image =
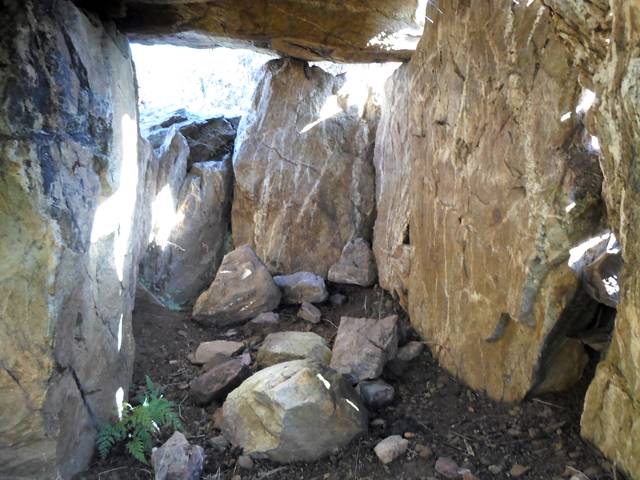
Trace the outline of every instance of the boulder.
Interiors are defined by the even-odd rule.
[[[159,151],[159,171],[154,199],[151,204],[152,224],[151,242],[140,265],[140,280],[170,309],[181,309],[193,304],[198,295],[210,285],[221,262],[229,229],[233,174],[229,156],[218,161],[200,161],[189,148],[187,139],[173,127]],[[201,156],[208,160],[208,155]]]
[[[360,382],[357,387],[357,391],[366,406],[375,409],[379,409],[388,406],[393,402],[395,395],[395,388],[382,380],[376,379],[378,380]]]
[[[222,432],[233,444],[243,448],[244,454],[265,457],[280,464],[298,461],[315,461],[337,451],[359,435],[366,433],[368,421],[367,411],[349,384],[338,374],[323,364],[309,360],[297,360],[274,365],[258,372],[245,381],[242,385],[229,394],[223,406]]]
[[[245,361],[241,358],[233,358],[205,372],[189,383],[190,395],[194,402],[200,405],[205,405],[215,400],[222,400],[226,394],[241,384],[243,380],[249,376],[249,370]]]
[[[357,237],[370,238],[374,217],[374,171],[371,158],[378,110],[369,102],[361,109],[347,106],[352,101],[346,92],[339,92],[345,80],[343,76],[334,76],[298,60],[280,59],[267,62],[253,99],[252,113],[242,118],[239,126],[233,161],[236,180],[232,212],[232,225],[234,242],[250,244],[272,273],[288,274],[308,270],[325,278],[331,265],[339,259],[341,250],[348,241]]]
[[[193,318],[202,323],[219,326],[241,324],[259,314],[271,311],[279,305],[281,296],[280,291],[273,281],[270,274],[264,265],[249,246],[244,245],[227,254],[223,259],[215,279],[208,289],[197,300],[193,310]]]
[[[383,464],[387,464],[400,457],[406,453],[409,443],[409,441],[398,435],[394,435],[387,437],[381,441],[373,448],[376,455]]]
[[[394,358],[397,352],[398,342],[397,316],[393,315],[382,319],[342,317],[340,323],[332,352],[331,367],[340,373],[346,375],[355,383],[364,380],[377,378],[382,372],[387,361]]]
[[[367,242],[360,238],[351,241],[344,246],[339,261],[331,266],[328,273],[328,280],[335,283],[350,284],[367,287],[372,285],[376,282],[377,275],[375,263],[372,251]]]
[[[273,280],[282,292],[282,302],[289,304],[300,304],[304,302],[313,303],[320,303],[325,301],[328,297],[328,292],[323,278],[311,272],[299,272],[289,275],[274,276]]]
[[[200,343],[195,352],[190,360],[192,363],[201,365],[206,363],[217,355],[223,355],[227,357],[230,357],[240,352],[244,347],[244,343],[225,340],[216,340]]]
[[[309,358],[325,364],[329,363],[331,356],[331,351],[328,347],[326,341],[318,335],[312,332],[304,332],[288,331],[272,333],[267,336],[257,352],[257,362],[260,367],[265,367],[288,361]]]
[[[199,480],[203,470],[205,457],[203,448],[197,445],[191,445],[182,433],[176,431],[162,446],[153,450],[152,454],[151,461],[155,475],[155,480]]]
[[[303,302],[297,314],[298,317],[314,324],[320,323],[322,317],[321,312],[318,308],[311,304],[306,302]]]
[[[409,277],[411,264],[410,213],[410,181],[412,154],[410,114],[411,95],[409,94],[408,65],[401,65],[385,83],[385,92],[374,152],[374,163],[376,175],[376,216],[372,246],[376,261],[379,285],[384,289],[396,295],[404,308],[408,308]]]
[[[562,44],[548,9],[513,4],[509,9],[497,4],[444,0],[438,3],[442,12],[426,30],[415,56],[389,83],[387,105],[396,105],[376,139],[382,147],[379,171],[392,173],[379,184],[380,239],[378,260],[389,289],[399,291],[408,286],[406,304],[412,324],[423,338],[428,339],[440,364],[472,387],[504,402],[522,399],[548,375],[563,379],[552,370],[565,370],[576,357],[574,347],[559,334],[564,311],[576,293],[579,282],[567,264],[571,249],[601,230],[603,222],[602,181],[598,153],[591,148],[583,114],[576,111],[582,89],[575,74],[576,57]],[[405,270],[395,262],[405,255],[395,249],[410,246],[410,269]],[[573,368],[561,388],[567,388],[578,380],[583,371]],[[398,186],[408,180],[408,193]],[[442,55],[432,55],[435,44]],[[491,28],[468,28],[488,24]]]
[[[586,267],[583,271],[582,279],[584,288],[591,297],[598,302],[616,309],[620,299],[620,288],[619,283],[620,275],[623,265],[622,253],[618,253],[604,252],[600,257]]]
[[[370,0],[364,4],[356,0],[348,0],[325,4],[321,8],[312,0],[304,0],[275,6],[266,0],[206,1],[191,2],[159,0],[125,0],[122,10],[110,4],[82,2],[104,14],[110,14],[117,20],[119,28],[139,42],[168,43],[208,48],[215,46],[268,49],[274,50],[285,56],[321,61],[358,62],[400,61],[408,59],[422,33],[425,11],[417,0]]]
[[[94,453],[97,423],[113,420],[117,397],[126,400],[132,373],[134,346],[131,319],[135,291],[138,254],[149,233],[144,231],[143,205],[149,157],[138,138],[135,78],[127,39],[95,16],[87,16],[70,1],[45,2],[4,0],[0,28],[0,89],[3,93],[0,111],[0,367],[0,478],[69,478],[88,467]]]

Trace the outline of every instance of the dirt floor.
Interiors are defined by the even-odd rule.
[[[169,312],[142,295],[137,302],[133,320],[137,349],[131,399],[144,383],[145,374],[164,387],[166,397],[177,403],[188,440],[205,447],[206,461],[203,478],[212,480],[249,479],[295,480],[390,479],[444,479],[433,468],[438,457],[446,456],[467,467],[480,479],[515,478],[510,472],[515,463],[529,469],[518,478],[548,480],[568,478],[581,472],[587,476],[577,478],[596,480],[625,478],[579,435],[580,411],[588,378],[573,390],[562,395],[551,395],[528,400],[518,405],[498,404],[470,390],[439,368],[427,349],[400,377],[386,370],[382,377],[396,388],[397,396],[393,405],[371,414],[372,425],[367,435],[351,444],[338,454],[317,462],[282,466],[264,461],[257,462],[252,470],[239,470],[236,461],[241,452],[235,448],[217,454],[207,440],[220,434],[211,419],[219,405],[213,404],[203,409],[193,404],[188,396],[187,383],[198,374],[199,369],[188,362],[187,357],[203,340],[226,339],[244,341],[254,360],[257,347],[269,330],[246,326],[218,330],[203,327],[191,321],[188,313]],[[333,343],[341,315],[381,317],[396,312],[406,325],[406,313],[381,290],[329,285],[330,293],[343,293],[349,300],[342,306],[333,306],[328,302],[319,306],[323,314],[323,323],[314,325],[296,318],[297,307],[284,307],[278,310],[282,320],[275,330],[312,330]],[[115,450],[107,460],[96,460],[89,471],[76,477],[82,479],[153,479],[152,469],[124,455],[123,451]],[[390,434],[407,434],[411,444],[406,455],[387,466],[382,465],[372,450],[376,443]],[[405,340],[412,336],[411,329],[403,329]],[[173,432],[164,432],[159,444]]]

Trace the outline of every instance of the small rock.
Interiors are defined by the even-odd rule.
[[[488,467],[489,472],[495,475],[500,474],[498,473],[502,472],[502,466],[500,465],[493,464]]]
[[[355,383],[364,380],[377,378],[382,372],[385,365],[389,359],[394,358],[397,352],[398,335],[397,326],[398,317],[393,315],[382,319],[342,317],[334,344],[331,363],[331,367],[340,373],[348,376]]]
[[[370,424],[372,428],[380,428],[384,429],[386,425],[386,421],[382,418],[376,418],[372,420]]]
[[[249,376],[249,370],[242,360],[236,358],[222,364],[204,373],[190,382],[190,395],[196,404],[205,405],[214,400],[221,400],[229,392],[241,384],[243,380]]]
[[[346,303],[347,299],[345,295],[338,293],[331,295],[330,300],[331,304],[335,306],[340,306]]]
[[[408,448],[409,442],[398,435],[392,435],[379,442],[374,448],[375,453],[382,463],[387,464],[391,462],[404,454]]]
[[[464,469],[460,469],[458,473],[462,480],[478,480],[478,479],[469,469],[463,468]]]
[[[381,380],[376,380],[372,381],[364,381],[358,384],[357,390],[366,406],[377,409],[385,407],[393,402],[395,395],[395,391],[394,387]]]
[[[225,451],[230,445],[230,444],[226,439],[224,436],[220,435],[217,436],[209,439],[209,443],[212,448],[217,452],[221,453]]]
[[[339,261],[330,267],[328,274],[328,280],[335,283],[352,284],[366,287],[374,284],[377,278],[377,271],[373,254],[370,247],[366,241],[361,238],[357,238],[346,244],[343,249]]]
[[[199,479],[202,473],[204,461],[204,451],[202,447],[190,444],[182,433],[176,431],[162,446],[153,450],[151,458],[156,480],[188,480]]]
[[[250,456],[246,455],[241,455],[240,457],[239,455],[237,462],[238,466],[242,469],[249,470],[253,469],[254,465],[254,463]]]
[[[509,474],[513,477],[517,478],[522,476],[529,471],[530,467],[527,467],[520,464],[514,464],[510,470]]]
[[[222,353],[217,353],[205,363],[202,368],[202,371],[205,372],[225,363],[232,358]]]
[[[272,312],[266,312],[260,314],[251,321],[250,323],[267,325],[271,325],[279,323],[280,318],[278,313]]]
[[[315,324],[319,323],[321,320],[321,313],[319,309],[310,303],[304,302],[296,315],[301,318]]]
[[[282,302],[289,304],[300,304],[304,302],[313,303],[317,303],[324,302],[328,297],[328,293],[323,278],[311,272],[299,272],[289,275],[273,276],[273,280],[282,292]]]
[[[427,446],[423,444],[416,444],[415,449],[416,453],[423,459],[427,459],[431,457],[433,453],[430,447]]]
[[[454,479],[459,478],[459,467],[455,461],[449,457],[439,457],[435,463],[435,467],[436,471],[447,478]]]
[[[412,439],[416,437],[416,434],[414,432],[408,431],[406,432],[404,432],[403,437],[407,439]]]
[[[412,361],[420,355],[424,348],[424,343],[417,341],[411,341],[402,347],[398,349],[397,357],[396,358],[401,361],[408,362]]]
[[[193,364],[205,364],[217,354],[221,354],[226,356],[231,357],[243,349],[244,345],[240,342],[237,342],[225,340],[214,340],[216,341],[202,342],[198,347],[195,353],[190,360]]]
[[[258,351],[257,356],[257,362],[260,367],[267,367],[275,364],[293,360],[308,358],[313,359],[328,364],[331,357],[331,351],[328,347],[326,341],[318,335],[312,332],[285,331],[272,333],[267,336]]]

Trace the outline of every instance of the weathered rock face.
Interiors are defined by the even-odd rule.
[[[269,48],[290,56],[312,60],[328,60],[363,62],[399,59],[408,59],[422,31],[421,27],[424,23],[418,0],[376,0],[365,2],[354,0],[324,2],[320,5],[310,0],[285,1],[274,4],[264,0],[217,1],[209,0],[194,2],[156,0],[126,0],[123,11],[110,12],[118,19],[120,28],[138,40],[152,39],[166,43],[185,44],[192,46],[234,45],[229,39],[240,40],[261,48]],[[84,0],[88,8],[96,8],[95,3]]]
[[[411,250],[409,230],[410,204],[409,193],[410,189],[411,141],[410,106],[411,100],[408,90],[407,65],[402,65],[385,84],[385,96],[376,138],[374,157],[374,163],[376,175],[376,216],[372,246],[378,270],[378,281],[381,287],[397,296],[402,306],[408,307],[409,274],[411,263]]]
[[[355,236],[370,239],[374,212],[374,172],[372,162],[372,150],[377,115],[369,105],[360,113],[357,108],[348,106],[350,99],[339,94],[343,79],[296,60],[273,60],[265,65],[263,78],[259,84],[253,99],[254,113],[243,117],[239,126],[234,155],[235,188],[232,217],[233,238],[236,245],[247,243],[253,246],[272,273],[291,273],[308,270],[326,278],[329,267],[338,260],[345,244]]]
[[[156,480],[198,480],[201,476],[203,469],[205,456],[203,448],[197,445],[191,445],[182,433],[176,431],[160,448],[154,449],[152,456],[152,463]]]
[[[598,446],[601,450],[634,478],[640,477],[640,360],[640,257],[640,232],[638,228],[640,197],[638,190],[638,158],[637,147],[640,143],[640,5],[636,2],[576,1],[569,4],[555,0],[546,2],[554,11],[558,30],[571,49],[575,57],[581,60],[581,80],[596,92],[598,99],[590,124],[593,134],[598,136],[602,151],[602,166],[605,180],[603,190],[607,205],[608,218],[621,244],[625,264],[620,283],[621,289],[613,338],[605,359],[600,363],[586,396],[581,424],[583,435]]]
[[[356,285],[367,287],[373,285],[377,278],[377,272],[373,254],[368,243],[361,238],[356,238],[347,243],[342,250],[340,258],[336,263],[331,266],[328,272],[328,278],[331,282]]]
[[[322,364],[307,360],[296,360],[277,364],[256,373],[235,390],[229,394],[223,406],[224,418],[222,428],[223,434],[234,444],[242,447],[245,454],[264,456],[275,462],[313,461],[328,455],[349,443],[355,437],[367,430],[367,412],[355,393],[342,376]]]
[[[285,332],[275,332],[268,335],[258,350],[256,359],[259,366],[265,367],[284,362],[308,358],[315,360],[322,363],[328,364],[331,357],[331,353],[324,339],[315,333],[311,332],[283,331]]]
[[[193,311],[193,318],[200,322],[216,325],[227,325],[240,324],[262,313],[268,312],[276,308],[280,303],[281,293],[264,265],[249,246],[244,245],[227,254],[224,258],[215,279],[208,289],[200,295],[195,304]]]
[[[137,253],[142,246],[140,201],[144,187],[148,156],[138,158],[138,136],[134,74],[126,38],[95,18],[88,18],[68,1],[3,1],[3,19],[0,25],[0,90],[4,102],[0,114],[0,338],[0,478],[68,478],[88,465],[94,450],[97,423],[114,415],[117,398],[125,398],[131,378],[134,346],[131,327],[131,313],[135,288]]]
[[[233,175],[229,156],[222,156],[228,149],[228,137],[233,131],[230,127],[221,133],[218,119],[183,125],[179,130],[175,125],[169,129],[163,143],[157,148],[158,162],[158,173],[151,205],[152,227],[151,241],[140,266],[140,279],[168,308],[179,309],[192,304],[200,293],[211,283],[223,256],[225,242],[229,229]]]
[[[298,272],[293,274],[273,277],[274,282],[282,290],[282,302],[290,304],[300,304],[304,302],[315,303],[324,302],[328,297],[328,292],[323,278],[310,272]]]
[[[504,400],[521,399],[534,385],[541,386],[545,377],[562,378],[552,370],[576,361],[574,345],[559,336],[558,322],[576,290],[577,280],[567,265],[569,249],[600,228],[602,213],[598,156],[589,150],[588,138],[578,114],[562,121],[564,114],[575,110],[581,90],[572,72],[572,57],[555,35],[548,10],[537,5],[481,4],[452,0],[439,4],[445,14],[435,16],[435,24],[427,27],[420,45],[406,72],[397,73],[394,82],[409,82],[394,91],[407,90],[408,100],[390,98],[387,103],[397,104],[398,119],[389,119],[378,140],[379,145],[403,145],[396,159],[410,171],[390,175],[389,185],[381,184],[378,198],[381,212],[380,228],[394,235],[379,234],[378,247],[381,274],[390,289],[401,289],[406,278],[393,272],[394,250],[404,245],[405,222],[394,225],[395,206],[407,194],[393,184],[409,177],[411,256],[408,303],[411,320],[423,336],[433,342],[439,361],[473,388],[486,391],[492,397]],[[379,167],[382,172],[394,153],[380,147]],[[553,389],[567,387],[581,372],[581,368],[563,386],[553,382]],[[408,117],[408,134],[397,127]],[[402,221],[406,207],[400,206],[397,216]],[[491,24],[491,28],[472,28],[468,26]],[[438,45],[439,55],[432,55],[432,45]],[[543,357],[556,358],[554,363],[545,362]]]

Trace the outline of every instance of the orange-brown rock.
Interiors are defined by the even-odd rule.
[[[275,50],[286,55],[309,60],[366,61],[396,60],[409,58],[421,33],[424,20],[419,0],[335,0],[319,2],[310,0],[288,0],[273,2],[262,0],[201,0],[196,2],[155,0],[125,0],[125,11],[112,12],[112,16],[120,16],[118,26],[137,40],[152,40],[193,46],[234,45],[242,44]],[[85,1],[87,8],[98,8],[90,2]]]
[[[406,154],[410,171],[395,175],[409,179],[411,262],[408,302],[411,319],[445,367],[473,387],[501,400],[520,400],[533,388],[565,389],[581,375],[584,353],[576,355],[575,344],[557,336],[557,326],[577,287],[577,281],[567,264],[569,249],[599,227],[602,215],[598,155],[590,151],[581,118],[574,112],[581,90],[574,73],[573,58],[555,34],[549,10],[535,3],[530,6],[452,1],[439,2],[443,14],[434,14],[435,24],[427,26],[421,44],[407,68],[405,86],[393,88],[388,103],[400,105],[395,111],[401,117],[382,130],[377,144],[404,145],[397,151],[379,147],[379,171],[395,157],[400,166]],[[378,204],[382,213],[379,223],[390,225],[395,237],[379,240],[377,252],[391,251],[403,242],[404,225],[396,226],[388,220],[395,212],[386,205],[401,204],[402,190],[379,181]],[[406,88],[407,107],[392,96]],[[387,273],[381,260],[382,278],[401,278]],[[564,362],[575,362],[575,368],[566,369]],[[400,71],[393,80],[398,83],[404,74]],[[406,124],[406,131],[392,126]]]
[[[363,109],[356,108],[348,94],[340,91],[345,78],[327,73],[317,67],[310,67],[304,62],[288,59],[268,62],[253,98],[253,112],[243,118],[239,126],[233,161],[236,182],[232,207],[232,230],[234,244],[250,244],[272,273],[290,273],[306,271],[325,277],[331,265],[337,262],[346,243],[359,236],[370,240],[374,214],[374,173],[372,158],[377,112],[368,102]]]

